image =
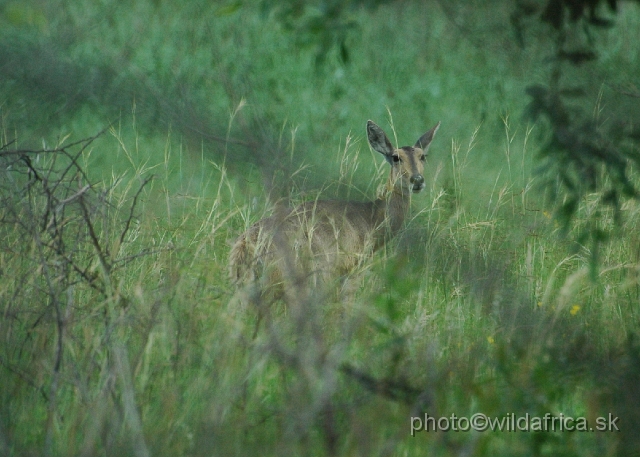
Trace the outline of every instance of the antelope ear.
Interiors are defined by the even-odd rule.
[[[417,141],[414,146],[415,148],[419,148],[426,152],[432,140],[440,126],[440,121],[435,126],[423,135]]]
[[[387,157],[393,154],[394,150],[387,136],[384,132],[380,127],[370,120],[367,120],[367,131],[368,139],[369,143],[373,149]]]

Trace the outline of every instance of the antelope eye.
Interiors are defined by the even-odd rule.
[[[401,161],[400,157],[399,156],[394,154],[393,156],[392,154],[392,159],[394,163],[397,163]]]
[[[424,154],[422,155],[421,155],[419,159],[424,162],[426,159],[426,155]]]

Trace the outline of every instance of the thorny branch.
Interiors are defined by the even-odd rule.
[[[47,403],[47,411],[45,427],[44,455],[52,455],[55,419],[59,414],[57,401],[59,389],[74,376],[65,375],[67,369],[73,370],[73,361],[66,361],[65,350],[77,309],[76,297],[80,290],[97,292],[101,301],[109,301],[114,265],[122,266],[154,251],[146,249],[120,258],[110,255],[110,227],[117,227],[116,236],[118,247],[123,245],[136,217],[135,213],[143,190],[153,177],[145,177],[124,212],[127,216],[123,221],[109,215],[108,209],[111,204],[91,181],[79,162],[86,149],[108,129],[105,128],[94,136],[52,148],[34,149],[10,149],[17,141],[6,142],[0,149],[0,245],[0,251],[24,264],[26,271],[41,273],[35,277],[31,274],[22,276],[22,282],[8,286],[0,291],[10,295],[13,303],[24,303],[6,308],[0,321],[0,333],[24,336],[5,340],[0,351],[0,365],[39,391]],[[22,366],[24,357],[47,357],[38,349],[24,350],[36,342],[32,336],[37,326],[50,342],[49,348],[53,352],[50,376],[44,378],[35,376]],[[109,336],[113,329],[113,322],[107,321],[106,338],[102,340],[103,350],[112,351]],[[94,272],[96,256],[102,268],[100,272]],[[31,316],[37,316],[30,324],[26,320]]]

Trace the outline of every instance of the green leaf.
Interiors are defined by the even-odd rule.
[[[221,7],[216,11],[216,16],[221,17],[228,16],[233,14],[237,12],[243,5],[241,1],[236,1]]]

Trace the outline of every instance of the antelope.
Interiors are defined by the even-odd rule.
[[[317,284],[318,279],[347,274],[355,270],[362,261],[379,249],[400,230],[409,211],[411,196],[420,192],[426,187],[423,172],[428,149],[439,127],[440,122],[419,138],[413,147],[405,146],[395,149],[384,131],[370,119],[366,126],[368,140],[372,149],[383,155],[391,167],[384,193],[374,201],[363,202],[328,200],[317,200],[305,202],[294,208],[276,210],[274,215],[260,220],[236,239],[230,252],[230,277],[235,282],[249,282],[266,281],[267,285],[275,285],[293,281],[297,282],[311,278]]]

